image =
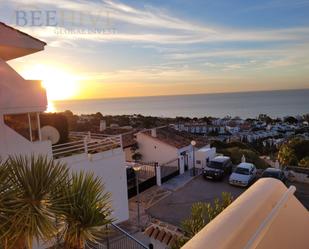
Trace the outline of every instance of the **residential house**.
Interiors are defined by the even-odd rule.
[[[137,133],[136,136],[136,140],[138,144],[139,151],[142,155],[142,161],[151,162],[156,162],[160,165],[170,162],[174,160],[176,165],[178,158],[181,168],[183,165],[185,170],[189,169],[193,167],[193,147],[191,144],[192,140],[196,141],[196,147],[199,148],[203,147],[208,144],[207,138],[193,136],[192,134],[185,132],[180,132],[170,127],[161,127],[149,130],[145,130]]]

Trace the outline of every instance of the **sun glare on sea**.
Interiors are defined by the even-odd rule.
[[[69,99],[76,96],[78,90],[77,87],[77,81],[75,76],[63,70],[59,69],[55,67],[51,67],[43,65],[37,65],[25,71],[22,75],[27,79],[33,79],[42,80],[42,85],[46,90],[49,103],[49,109],[51,112],[54,108],[53,107],[52,101],[57,100],[62,100]]]

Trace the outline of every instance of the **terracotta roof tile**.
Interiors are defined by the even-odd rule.
[[[159,234],[160,231],[159,228],[155,228],[155,229],[151,236],[152,238],[156,239],[158,234]]]
[[[161,242],[164,240],[164,237],[166,233],[164,230],[160,230],[160,231],[156,239]]]
[[[150,226],[152,227],[148,227],[145,232],[146,235],[150,237],[151,237],[152,234],[155,229],[153,228],[155,227]]]
[[[162,128],[157,128],[156,133],[157,136],[153,138],[161,141],[179,149],[187,146],[190,145],[191,141],[194,140],[196,141],[196,147],[200,148],[208,144],[208,141],[206,137],[197,136],[190,133],[178,131],[170,127],[164,127]],[[152,137],[152,136],[151,135],[151,130],[149,130],[142,132],[145,134]]]
[[[167,245],[168,245],[172,237],[172,234],[169,232],[167,232],[162,242]]]
[[[172,246],[174,244],[178,237],[175,235],[174,234],[168,244],[170,246]]]
[[[145,230],[145,235],[166,245],[171,246],[180,235],[177,235],[177,234],[170,231],[163,227],[158,226],[154,224],[155,225],[152,225]]]

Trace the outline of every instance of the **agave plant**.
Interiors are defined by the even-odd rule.
[[[55,211],[52,204],[59,195],[51,195],[54,190],[68,181],[68,169],[64,164],[58,163],[44,156],[33,156],[29,157],[23,156],[10,156],[5,164],[0,167],[0,177],[5,178],[0,180],[1,184],[3,179],[6,185],[0,184],[0,216],[1,221],[0,230],[0,240],[4,248],[10,248],[19,249],[32,248],[34,238],[39,239],[49,239],[53,237],[57,234],[57,228],[55,225]]]
[[[110,194],[104,190],[104,186],[102,183],[100,178],[96,177],[91,173],[79,172],[81,173],[72,173],[72,177],[71,180],[66,187],[62,188],[64,190],[59,192],[62,196],[62,201],[58,206],[58,210],[61,210],[61,214],[59,218],[65,226],[62,232],[62,237],[64,241],[64,247],[68,249],[83,249],[87,241],[97,243],[106,231],[105,226],[113,221],[110,217],[111,212],[110,201]]]
[[[7,227],[3,224],[6,224],[9,218],[5,215],[7,210],[6,202],[13,196],[13,192],[8,187],[8,176],[5,165],[2,162],[0,158],[0,249],[2,245],[5,249],[7,246],[7,242],[3,235],[7,232]]]

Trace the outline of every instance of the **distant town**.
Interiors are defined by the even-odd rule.
[[[291,140],[309,141],[309,114],[293,116],[287,116],[283,118],[274,118],[262,113],[257,118],[251,118],[243,119],[239,117],[233,117],[227,116],[222,118],[214,117],[193,118],[185,117],[168,118],[138,115],[140,114],[130,115],[103,116],[101,113],[76,115],[69,111],[51,114],[46,113],[42,115],[42,122],[54,120],[56,124],[58,119],[67,121],[65,122],[57,122],[68,127],[57,127],[62,133],[67,130],[60,140],[62,142],[67,142],[68,137],[66,133],[74,131],[79,132],[89,131],[95,133],[101,133],[107,135],[122,135],[124,147],[129,147],[136,144],[135,133],[149,129],[168,127],[169,136],[180,134],[191,137],[193,139],[204,139],[205,143],[209,143],[217,148],[218,152],[224,153],[236,158],[234,160],[237,164],[240,160],[240,152],[244,152],[249,157],[253,153],[256,158],[263,157],[263,163],[259,162],[255,162],[263,168],[266,167],[265,163],[273,167],[277,160],[284,164],[290,165],[291,163],[297,166],[308,166],[309,162],[308,158],[299,158],[299,160],[291,160],[295,157],[290,157],[291,162],[284,162],[283,158],[280,159],[279,151],[282,145]],[[130,156],[127,160],[133,160]],[[52,125],[57,126],[57,124]]]

